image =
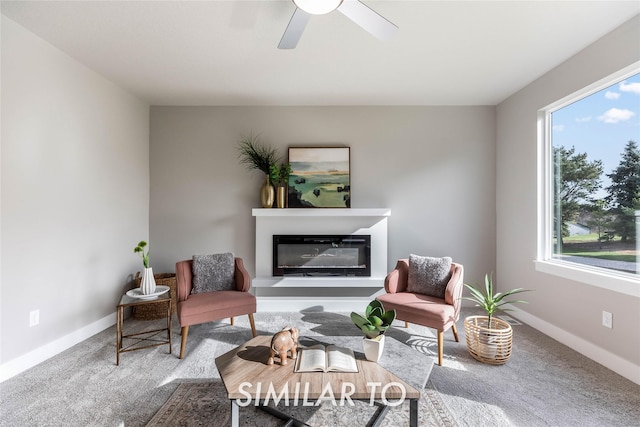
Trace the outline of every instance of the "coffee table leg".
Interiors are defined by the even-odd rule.
[[[235,399],[231,399],[231,427],[239,427],[239,407],[237,404]]]
[[[257,408],[269,414],[286,422],[282,427],[310,427],[310,425],[303,422],[294,418],[289,415],[282,412],[275,408],[266,405],[260,404]]]
[[[376,412],[371,419],[367,426],[372,427],[377,427],[381,426],[384,419],[390,408],[389,406],[378,402],[373,402],[378,408]]]
[[[410,427],[418,427],[418,399],[410,399]]]

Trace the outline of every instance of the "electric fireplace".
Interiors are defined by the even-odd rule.
[[[320,277],[328,276],[361,277],[371,277],[371,235],[273,235],[273,276],[297,276]]]

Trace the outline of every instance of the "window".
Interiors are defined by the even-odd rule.
[[[540,115],[541,169],[541,212],[538,269],[596,285],[640,296],[640,73],[637,65],[560,101],[541,111]]]

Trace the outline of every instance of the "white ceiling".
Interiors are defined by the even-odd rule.
[[[370,7],[397,25],[399,30],[388,43],[379,41],[340,13],[312,17],[296,50],[278,50],[277,45],[295,8],[291,0],[161,1],[2,1],[2,13],[117,84],[153,105],[495,105],[602,36],[640,12],[640,1],[549,1],[503,1],[362,0]]]

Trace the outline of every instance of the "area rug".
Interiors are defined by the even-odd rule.
[[[226,398],[226,392],[221,381],[213,379],[205,382],[181,382],[173,394],[148,423],[146,427],[177,426],[185,427],[198,426],[230,426],[230,403]],[[362,401],[354,401],[354,406],[334,406],[328,401],[316,407],[285,407],[281,401],[278,409],[310,426],[361,426],[374,415],[378,408]],[[430,381],[420,394],[418,426],[454,427],[458,425]],[[252,406],[240,407],[240,426],[251,427],[281,427],[285,422]],[[406,401],[404,404],[391,408],[380,426],[394,427],[409,426],[409,405]]]

